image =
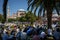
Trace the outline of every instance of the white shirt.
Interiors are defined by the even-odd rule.
[[[55,28],[57,26],[53,24],[52,23],[52,28]]]
[[[6,33],[7,31],[8,30],[4,29],[3,33]]]

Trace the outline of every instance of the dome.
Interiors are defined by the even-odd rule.
[[[20,9],[17,11],[26,11],[24,9]]]

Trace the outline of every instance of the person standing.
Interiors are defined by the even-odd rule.
[[[49,37],[53,36],[52,35],[52,29],[49,28],[47,31],[48,38]]]
[[[53,32],[53,36],[55,40],[60,40],[60,29],[58,27],[57,30]]]
[[[40,40],[40,38],[37,32],[38,31],[34,31],[34,34],[32,40]]]
[[[42,31],[40,35],[41,40],[45,40],[46,38],[46,33]]]
[[[8,37],[8,32],[7,32],[3,34],[2,39],[3,40],[8,40],[9,36]]]

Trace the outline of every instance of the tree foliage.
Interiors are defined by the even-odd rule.
[[[3,16],[0,14],[0,21],[2,21]]]
[[[42,13],[43,10],[43,15],[45,15],[45,10],[48,12],[46,13],[47,15],[48,27],[49,28],[51,28],[52,20],[52,13],[54,9],[55,9],[58,14],[59,14],[59,11],[56,5],[56,3],[60,2],[60,0],[28,0],[28,8],[26,9],[33,11],[35,16],[38,9],[38,17],[40,17]]]
[[[27,11],[25,18],[26,16],[27,21],[33,22],[36,21],[36,18],[34,14],[30,11],[28,13]]]
[[[45,9],[46,11],[48,7],[51,7],[53,12],[54,8],[57,12],[59,14],[58,8],[56,7],[59,7],[55,4],[60,3],[60,0],[28,0],[28,6],[27,10],[30,10],[34,12],[34,14],[35,16],[38,9],[38,15],[39,17],[42,13],[43,10],[43,16],[45,12]]]
[[[25,16],[20,18],[19,21],[24,22],[31,22],[32,23],[36,21],[36,16],[30,11],[28,11]]]
[[[10,18],[9,17],[8,22],[12,22],[17,20],[16,19],[12,19]]]
[[[2,17],[1,13],[0,16],[0,22],[2,18]]]
[[[21,17],[20,16],[19,21],[24,22],[26,22],[26,18],[25,17]]]
[[[2,14],[0,14],[0,22],[3,23],[4,23],[4,20],[6,19],[4,19]]]

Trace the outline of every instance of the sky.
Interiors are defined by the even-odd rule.
[[[27,10],[27,6],[28,8],[27,4],[27,0],[8,0],[8,4],[10,9],[10,15],[12,15],[12,14],[17,12],[17,10],[22,9]],[[3,0],[0,0],[0,13],[4,13],[2,12]]]
[[[27,4],[27,0],[8,0],[8,4],[10,9],[10,15],[14,14],[12,13],[17,13],[17,10],[22,9],[26,10],[27,12],[27,6],[28,8]],[[0,0],[0,13],[3,13],[2,9],[4,8],[2,8],[3,4],[3,0]],[[55,11],[54,11],[55,13],[57,12]],[[37,13],[38,13],[38,12],[37,11]]]

